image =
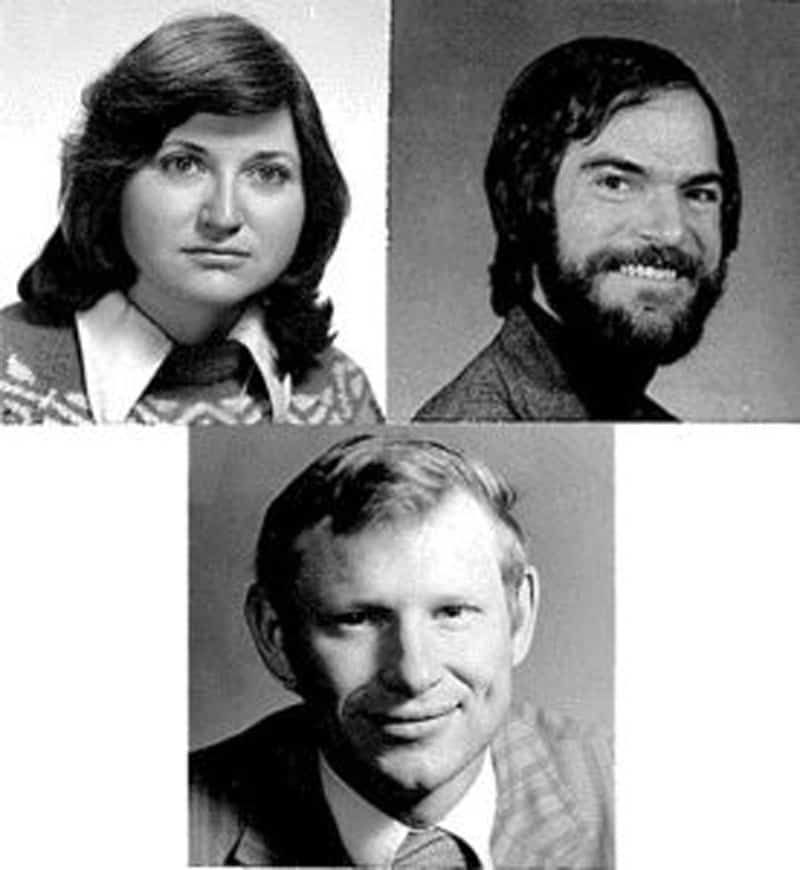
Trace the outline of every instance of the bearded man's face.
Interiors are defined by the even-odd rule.
[[[594,140],[569,144],[557,173],[553,194],[555,222],[552,252],[538,263],[538,280],[551,306],[571,328],[579,329],[618,352],[640,357],[657,364],[671,362],[688,352],[700,338],[705,320],[724,289],[725,265],[721,255],[721,214],[723,188],[711,115],[699,95],[690,90],[659,91],[643,103],[620,109]]]

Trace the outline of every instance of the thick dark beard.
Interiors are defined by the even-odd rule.
[[[645,366],[656,366],[672,363],[689,353],[701,339],[706,320],[723,293],[726,274],[726,262],[722,261],[716,270],[707,273],[699,260],[672,246],[648,245],[631,251],[603,250],[591,256],[580,266],[565,263],[558,258],[556,252],[557,245],[554,240],[537,266],[539,284],[548,303],[572,332],[579,333],[588,346],[594,345],[601,352]],[[603,274],[617,269],[625,264],[674,269],[679,276],[693,284],[695,292],[684,308],[677,312],[670,324],[644,324],[636,321],[632,313],[621,305],[609,305],[598,300],[594,283]]]

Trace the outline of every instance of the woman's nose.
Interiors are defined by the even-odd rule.
[[[212,237],[220,236],[225,237],[235,234],[241,227],[243,220],[234,178],[216,177],[209,186],[201,206],[199,218],[202,231]]]

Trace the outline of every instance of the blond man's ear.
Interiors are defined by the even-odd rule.
[[[281,683],[288,690],[297,692],[297,679],[286,651],[283,628],[278,615],[269,601],[263,587],[258,584],[253,584],[248,591],[245,606],[245,613],[248,625],[258,651],[267,668]]]
[[[514,611],[517,617],[512,630],[512,658],[515,667],[522,662],[528,653],[534,636],[539,607],[540,595],[539,576],[534,566],[530,564],[526,566],[522,580],[514,592],[515,604]]]

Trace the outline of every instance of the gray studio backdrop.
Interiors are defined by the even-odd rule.
[[[592,0],[454,0],[402,0],[393,6],[390,172],[389,416],[395,422],[407,421],[424,399],[453,376],[494,335],[500,323],[490,311],[487,267],[493,253],[493,234],[482,188],[483,168],[504,93],[523,66],[546,49],[576,36],[602,34],[641,37],[674,50],[695,68],[721,106],[736,144],[742,171],[744,206],[740,247],[731,259],[728,293],[712,316],[703,343],[690,357],[660,372],[653,384],[653,394],[681,417],[697,420],[800,419],[800,309],[800,248],[796,240],[800,218],[800,3],[739,0],[679,0],[611,2]]]
[[[610,426],[414,426],[415,437],[434,437],[482,458],[514,484],[519,496],[517,515],[530,539],[530,554],[541,575],[543,596],[538,629],[529,658],[516,674],[517,696],[611,728],[613,711],[613,434]],[[285,427],[210,427],[190,430],[190,745],[196,748],[240,730],[268,712],[297,700],[267,674],[249,637],[242,612],[246,589],[251,581],[254,545],[265,505],[295,475],[330,444],[358,430]],[[390,428],[391,433],[411,430]]]

